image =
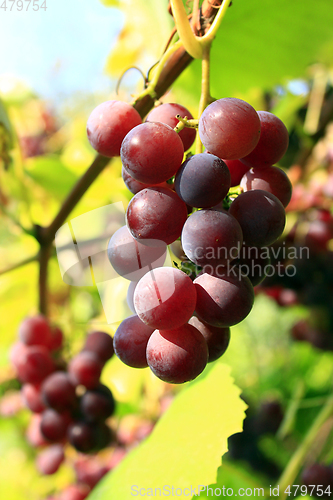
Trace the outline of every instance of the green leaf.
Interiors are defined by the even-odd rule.
[[[77,179],[76,175],[65,167],[58,157],[54,156],[40,156],[31,158],[26,161],[26,166],[25,173],[33,179],[38,184],[44,188],[48,192],[58,198],[63,198],[75,183]]]
[[[135,494],[135,486],[146,489],[146,494],[149,495],[149,488],[162,488],[166,486],[183,489],[183,496],[177,494],[178,498],[189,498],[188,492],[184,489],[212,483],[216,478],[216,471],[221,463],[221,457],[227,450],[227,440],[230,435],[241,431],[246,405],[239,397],[240,391],[234,384],[228,367],[217,362],[212,368],[206,370],[202,376],[182,390],[168,410],[157,424],[149,438],[127,456],[116,469],[95,487],[88,500],[108,500],[113,497],[119,500],[127,500]]]
[[[252,470],[244,464],[240,462],[235,463],[227,461],[218,470],[218,474],[216,483],[210,485],[203,490],[198,498],[214,498],[222,496],[229,497],[233,497],[238,496],[268,498],[269,496],[269,489],[266,480],[260,477],[258,473]],[[222,495],[218,495],[221,490]]]
[[[211,94],[216,98],[237,95],[241,96],[251,88],[271,89],[273,86],[304,75],[308,66],[314,62],[333,63],[333,52],[330,48],[333,43],[333,11],[328,0],[319,0],[315,2],[304,2],[304,0],[253,0],[249,2],[236,0],[228,10],[212,46],[211,63]],[[180,94],[184,96],[184,89],[197,99],[199,95],[201,74],[200,61],[195,61],[180,78],[176,86]]]

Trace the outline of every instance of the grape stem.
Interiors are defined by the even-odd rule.
[[[302,442],[293,455],[290,460],[277,483],[280,489],[280,500],[286,499],[287,495],[286,490],[288,486],[293,484],[302,466],[306,456],[313,444],[315,442],[322,427],[325,423],[333,414],[333,393],[327,400],[321,411],[320,411]]]
[[[179,121],[174,130],[178,133],[186,127],[190,128],[194,128],[197,129],[198,127],[198,120],[194,119],[189,119],[185,116],[186,117],[181,117],[180,115],[176,115],[176,117]]]
[[[211,44],[206,44],[203,49],[202,66],[201,91],[201,95],[199,103],[198,117],[199,119],[203,112],[207,105],[214,101],[213,100],[210,94],[210,54]],[[196,141],[196,154],[200,154],[202,151],[202,143],[199,134],[197,134]]]

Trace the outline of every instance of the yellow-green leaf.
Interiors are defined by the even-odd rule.
[[[230,368],[217,362],[212,368],[207,370],[199,379],[182,390],[171,406],[158,423],[149,438],[137,448],[93,490],[88,500],[108,500],[112,498],[119,500],[127,500],[136,494],[137,489],[143,488],[147,495],[156,488],[163,490],[164,485],[177,490],[177,498],[189,498],[190,488],[215,482],[217,469],[221,464],[221,457],[227,450],[227,440],[230,435],[241,431],[246,405],[240,398],[240,391],[234,384],[230,374]]]

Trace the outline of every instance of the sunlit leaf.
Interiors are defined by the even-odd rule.
[[[26,162],[26,168],[25,172],[38,184],[44,188],[53,195],[60,198],[66,195],[71,187],[73,186],[77,179],[77,176],[71,171],[67,169],[57,157],[49,156],[42,156],[31,158]]]
[[[221,457],[227,450],[227,437],[241,430],[244,416],[245,404],[239,397],[240,391],[234,384],[227,366],[217,363],[196,381],[181,391],[169,409],[159,421],[150,437],[139,447],[135,450],[93,490],[89,500],[106,500],[110,498],[127,499],[133,495],[132,486],[136,485],[140,488],[162,488],[167,485],[182,489],[184,495],[176,495],[180,498],[188,496],[186,488],[213,483],[216,479],[216,471],[221,463]]]

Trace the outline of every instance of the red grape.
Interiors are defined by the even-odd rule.
[[[240,185],[245,192],[251,190],[262,190],[270,193],[276,196],[280,200],[284,207],[286,207],[291,199],[292,191],[292,185],[286,173],[278,167],[269,166],[264,169],[256,168],[252,168],[245,173],[241,180]]]
[[[82,385],[89,389],[95,388],[98,384],[101,373],[103,366],[103,364],[99,357],[95,353],[88,351],[83,351],[78,354],[70,361],[68,369],[70,375],[74,384],[78,385]]]
[[[109,260],[115,271],[121,276],[132,281],[138,281],[144,274],[153,268],[163,266],[166,256],[167,247],[165,243],[156,241],[151,242],[152,246],[144,245],[133,237],[127,227],[123,226],[114,233],[109,242],[107,251]]]
[[[103,465],[94,457],[85,457],[79,459],[75,461],[74,466],[75,471],[78,482],[82,484],[87,484],[92,489],[108,471],[109,469],[107,466]]]
[[[142,123],[139,113],[130,105],[125,102],[112,100],[100,104],[94,109],[89,117],[87,124],[87,133],[89,141],[94,149],[103,155],[108,157],[119,156],[121,144],[124,138],[131,129]]]
[[[146,121],[151,122],[161,122],[166,124],[173,128],[175,128],[178,123],[178,118],[177,120],[176,115],[180,115],[182,118],[193,119],[192,114],[183,106],[179,104],[175,103],[164,103],[154,108],[146,117]],[[196,135],[196,130],[190,127],[186,127],[178,133],[183,143],[184,151],[187,151],[192,145],[195,139]]]
[[[49,348],[52,338],[52,331],[47,318],[42,315],[37,316],[29,317],[23,320],[19,327],[18,335],[20,339],[24,344],[29,345],[42,345]]]
[[[278,117],[271,113],[266,111],[258,111],[258,115],[261,123],[261,131],[258,143],[254,149],[247,155],[240,160],[250,167],[263,167],[270,166],[278,162],[283,156],[288,148],[289,138],[288,132],[284,124]]]
[[[225,98],[212,102],[204,111],[199,120],[199,133],[202,143],[209,152],[221,158],[229,160],[238,159],[245,156],[251,152],[257,144],[260,136],[260,120],[258,115],[253,107],[244,101],[234,98]]]
[[[46,409],[41,415],[40,430],[45,439],[52,442],[57,442],[61,441],[65,438],[67,431],[68,426],[70,425],[71,419],[69,413],[59,413],[52,409]]]
[[[125,184],[128,190],[135,194],[142,190],[142,189],[155,186],[156,187],[172,188],[172,184],[170,184],[165,181],[161,183],[155,184],[147,183],[143,183],[136,180],[129,174],[123,166],[122,167],[122,177]]]
[[[238,159],[232,160],[227,160],[223,159],[224,162],[227,166],[229,170],[231,179],[230,187],[234,187],[239,185],[242,178],[244,174],[248,171],[250,167],[246,165],[239,160]]]
[[[146,122],[132,129],[125,137],[121,147],[121,159],[124,167],[133,178],[143,183],[156,184],[167,180],[174,175],[182,163],[184,151],[183,144],[179,136],[172,128],[165,124],[157,122]]]
[[[187,208],[185,203],[179,198],[177,194],[168,188],[146,188],[135,195],[130,202],[127,209],[126,216],[127,225],[133,237],[140,240],[144,244],[146,240],[156,240],[165,242],[166,244],[170,244],[180,236],[182,228],[187,218]]]
[[[208,350],[206,341],[200,332],[190,324],[185,324],[177,328],[170,330],[155,330],[148,342],[147,349],[147,357],[148,365],[156,376],[165,382],[174,383],[183,383],[191,380],[197,377],[204,369],[207,363],[208,357]]]
[[[45,379],[42,385],[42,396],[45,403],[48,406],[60,412],[66,410],[73,408],[76,402],[76,397],[75,386],[72,382],[69,375],[65,372],[59,371],[52,374]]]
[[[158,268],[148,273],[139,281],[134,294],[134,304],[137,314],[142,321],[153,328],[166,329],[171,329],[176,328],[187,322],[193,314],[196,302],[196,292],[192,281],[183,271],[169,267]]]
[[[21,382],[26,383],[38,384],[44,380],[54,369],[54,364],[48,349],[44,346],[38,345],[32,345],[34,346],[29,346],[23,354],[18,360],[17,368],[18,376]]]
[[[58,500],[84,500],[88,495],[89,491],[89,487],[88,487],[84,485],[70,485],[60,493],[60,496]]]
[[[117,357],[124,363],[129,366],[136,368],[142,368],[147,367],[146,353],[146,349],[149,338],[155,329],[147,325],[140,320],[137,315],[124,319],[117,329],[114,336],[114,347]]]
[[[254,293],[252,285],[250,281],[246,276],[238,275],[236,270],[236,276],[232,275],[230,269],[229,273],[221,268],[219,271],[218,276],[205,273],[197,277],[194,281],[197,293],[197,302],[195,310],[197,316],[204,322],[217,327],[230,327],[242,321],[249,313],[252,308],[254,301]]]
[[[39,413],[43,412],[46,408],[42,398],[41,389],[41,385],[27,384],[23,384],[21,391],[24,402],[27,407],[34,413]]]
[[[195,327],[204,337],[208,347],[208,362],[214,361],[221,357],[225,352],[229,344],[230,338],[230,328],[226,327],[225,328],[215,327],[206,323],[194,316],[189,320],[189,324]]]
[[[54,474],[59,468],[65,457],[63,447],[57,444],[49,447],[39,453],[36,460],[37,464],[37,468],[41,474],[48,475]]]
[[[108,333],[101,331],[94,331],[89,333],[86,339],[85,345],[84,346],[83,351],[88,351],[92,352],[98,356],[103,363],[107,361],[113,356],[114,352],[113,345],[113,341],[112,337]]]

